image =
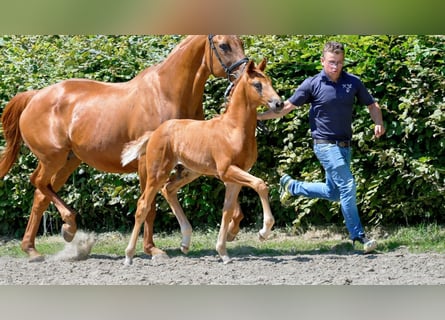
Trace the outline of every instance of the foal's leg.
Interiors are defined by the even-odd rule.
[[[198,178],[200,174],[185,169],[183,171],[173,177],[165,184],[161,190],[163,195],[176,217],[180,225],[182,237],[181,245],[180,246],[181,250],[184,254],[188,253],[190,246],[192,231],[192,227],[183,211],[183,210],[178,200],[177,195],[178,190],[189,183]]]
[[[156,204],[154,199],[151,204],[148,210],[144,223],[144,234],[144,241],[146,235],[149,240],[148,243],[144,243],[144,252],[148,255],[152,257],[152,259],[163,258],[168,258],[167,254],[162,250],[156,247],[153,240],[154,228],[154,221],[156,217]]]
[[[152,255],[152,251],[155,246],[153,238],[153,226],[154,220],[156,216],[155,206],[155,202],[153,202],[152,206],[149,210],[154,213],[150,214],[147,214],[145,224],[144,222],[143,241],[143,249],[146,254]],[[146,155],[141,155],[138,162],[138,172],[141,191],[141,195],[142,195],[146,186],[147,175],[146,160]]]
[[[241,186],[233,183],[226,183],[226,189],[222,217],[221,224],[216,245],[216,250],[223,261],[224,264],[230,263],[231,260],[227,252],[226,245],[227,235],[229,224],[232,218],[233,214],[235,208],[238,195],[241,189]]]
[[[227,241],[231,241],[235,240],[236,237],[240,230],[240,223],[241,221],[244,217],[242,210],[239,203],[239,200],[237,199],[234,211],[231,222],[230,221],[227,237]]]
[[[154,140],[150,140],[146,148],[150,150],[139,162],[139,166],[138,170],[140,175],[140,179],[142,183],[144,182],[142,195],[139,201],[135,219],[135,223],[139,224],[139,227],[135,226],[133,234],[137,231],[139,233],[141,224],[145,219],[144,230],[144,252],[154,258],[161,257],[167,257],[166,253],[155,246],[153,239],[153,235],[154,221],[156,216],[155,203],[155,198],[157,193],[167,180],[172,169],[175,163],[173,154],[169,148],[169,144],[158,137]],[[144,195],[145,200],[141,200]],[[142,206],[140,211],[138,206]],[[129,243],[130,250],[132,248]]]
[[[146,218],[148,214],[154,206],[155,198],[158,188],[154,188],[151,186],[147,186],[138,201],[136,214],[135,215],[135,222],[132,233],[130,238],[129,243],[125,251],[126,256],[124,264],[127,265],[131,265],[135,252],[136,245],[140,230],[142,225]],[[153,227],[154,217],[152,222],[150,219],[150,225],[148,226],[152,234]],[[152,249],[158,249],[153,247]],[[154,254],[151,251],[150,254]]]
[[[152,202],[147,214],[144,222],[143,241],[143,251],[154,258],[159,257],[167,257],[166,253],[160,249],[155,246],[153,236],[154,234],[153,229],[154,225],[154,221],[156,217],[156,205],[155,200]],[[139,161],[138,170],[141,192],[141,196],[145,189],[147,182],[147,169],[146,156],[141,154]]]
[[[263,180],[252,175],[236,166],[232,165],[225,171],[223,178],[222,176],[223,181],[236,183],[245,186],[249,187],[255,190],[258,194],[260,198],[263,209],[263,228],[259,232],[259,236],[260,240],[264,240],[268,238],[272,228],[275,221],[270,207],[269,200],[268,188]]]
[[[40,189],[36,188],[34,195],[33,203],[30,215],[25,232],[23,237],[21,246],[22,250],[26,252],[30,258],[29,262],[42,261],[43,257],[35,248],[35,240],[43,214],[49,205],[51,200],[49,197],[44,195]],[[53,190],[58,191],[65,183],[74,170],[77,168],[81,161],[77,157],[73,157],[68,160],[65,166],[53,176],[51,185]],[[40,161],[38,166],[32,175],[30,179],[34,186],[36,186],[35,181],[39,173],[41,166]]]
[[[166,256],[165,252],[155,247],[153,240],[153,227],[156,214],[155,207],[155,198],[158,191],[167,179],[172,167],[171,161],[169,161],[168,157],[165,153],[165,150],[161,148],[156,148],[151,155],[151,159],[146,158],[144,167],[148,170],[145,170],[146,174],[143,179],[145,183],[144,191],[138,201],[135,217],[135,222],[129,243],[125,251],[126,255],[125,261],[125,265],[129,265],[132,264],[132,260],[135,253],[137,239],[142,225],[145,221],[148,238],[151,242],[152,246],[143,248],[145,252],[155,258],[159,256]]]

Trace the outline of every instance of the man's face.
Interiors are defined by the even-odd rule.
[[[343,67],[344,59],[344,54],[342,53],[338,53],[338,54],[330,52],[326,52],[322,58],[321,57],[321,62],[323,66],[323,68],[325,72],[329,77],[332,81],[337,81],[339,77]]]

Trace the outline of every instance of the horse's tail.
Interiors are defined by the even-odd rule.
[[[0,178],[3,178],[9,171],[16,160],[22,143],[22,139],[19,124],[19,118],[31,99],[39,90],[31,90],[20,93],[13,97],[5,107],[1,119],[3,128],[3,132],[6,142],[6,147],[0,157]]]
[[[138,159],[141,155],[145,154],[146,146],[153,132],[154,131],[147,131],[146,133],[141,136],[141,137],[126,144],[125,145],[123,150],[121,154],[121,162],[123,167],[124,167],[128,164],[134,160]]]

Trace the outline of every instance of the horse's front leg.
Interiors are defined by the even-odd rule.
[[[236,237],[240,230],[240,223],[241,221],[244,217],[242,210],[239,203],[239,201],[237,198],[236,204],[232,218],[232,219],[229,225],[228,233],[227,237],[227,241],[231,242],[231,241],[235,240]]]
[[[252,187],[259,195],[263,210],[263,228],[259,232],[258,236],[261,241],[267,240],[271,232],[273,226],[275,222],[270,206],[269,199],[269,190],[265,182],[261,179],[251,176],[254,178],[253,187]]]
[[[225,174],[225,179],[254,189],[257,193],[259,195],[263,210],[263,228],[259,232],[259,240],[266,240],[269,236],[273,227],[275,220],[272,213],[269,202],[269,190],[267,186],[263,180],[252,175],[236,166],[232,165],[227,170]]]
[[[161,190],[162,194],[168,203],[170,207],[175,215],[180,225],[181,232],[182,236],[182,240],[180,246],[181,250],[184,254],[188,253],[190,247],[192,231],[192,227],[182,209],[177,197],[177,193],[179,189],[188,184],[199,177],[201,175],[183,168],[182,170],[178,170],[177,174],[171,177]]]
[[[222,216],[221,224],[216,245],[216,250],[221,258],[224,264],[230,263],[232,261],[227,252],[226,244],[229,225],[233,216],[233,213],[235,208],[238,195],[241,189],[241,186],[233,183],[225,183],[226,188],[223,211]]]

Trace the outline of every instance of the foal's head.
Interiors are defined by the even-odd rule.
[[[271,81],[269,77],[265,75],[264,71],[266,66],[266,59],[263,59],[259,65],[255,67],[255,63],[253,61],[249,61],[243,74],[241,78],[236,82],[245,81],[247,86],[245,90],[246,90],[246,94],[249,101],[257,106],[263,105],[266,106],[275,112],[280,112],[284,105],[282,100],[273,87]]]

